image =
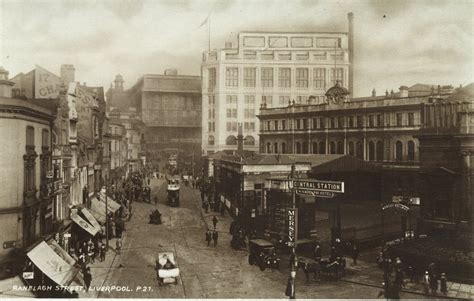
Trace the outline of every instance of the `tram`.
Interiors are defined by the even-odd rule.
[[[168,180],[167,191],[168,198],[168,202],[169,206],[176,207],[180,206],[179,205],[180,182],[180,180],[178,176],[173,176],[172,178]]]

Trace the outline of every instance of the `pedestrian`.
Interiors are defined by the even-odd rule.
[[[410,278],[410,281],[412,284],[415,280],[415,268],[411,265],[409,265],[407,269],[409,278]]]
[[[207,245],[210,246],[210,243],[212,239],[212,234],[210,230],[208,229],[206,232],[206,237]]]
[[[92,276],[90,271],[90,267],[87,267],[85,272],[83,276],[85,285],[86,287],[86,292],[88,292],[90,286],[92,281]]]
[[[116,251],[117,255],[120,255],[121,250],[122,246],[122,239],[120,238],[119,237],[116,241]]]
[[[218,232],[216,231],[215,230],[212,234],[212,238],[214,242],[214,246],[217,246],[218,236]]]
[[[440,279],[440,289],[441,293],[444,293],[442,294],[447,295],[448,290],[447,285],[447,279],[445,273],[442,273]]]
[[[427,295],[429,294],[430,282],[430,276],[428,271],[425,271],[425,273],[423,277],[423,282],[424,294]]]
[[[357,264],[357,260],[359,255],[359,251],[357,246],[358,245],[354,243],[353,246],[352,250],[352,254],[353,264],[355,265]]]
[[[216,226],[218,222],[218,220],[216,216],[214,214],[213,219],[214,230],[216,230]]]
[[[319,244],[316,244],[314,251],[314,259],[318,262],[320,262],[322,257],[322,253],[321,248]]]
[[[103,243],[100,247],[100,260],[101,262],[105,261],[106,251],[106,245],[104,244]]]
[[[437,275],[432,274],[431,276],[430,274],[430,279],[429,284],[431,291],[432,294],[435,295],[437,294],[438,286],[438,282]]]
[[[208,204],[207,199],[204,203],[204,208],[206,213],[208,213],[209,207],[209,202]]]
[[[154,203],[156,207],[158,203],[158,198],[155,194],[154,199]]]

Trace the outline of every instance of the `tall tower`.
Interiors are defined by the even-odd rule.
[[[353,13],[351,12],[349,13],[348,14],[348,21],[349,25],[348,32],[348,38],[349,58],[349,87],[350,97],[353,97],[354,90],[353,89],[353,83],[354,75],[353,77],[354,63],[354,47],[353,43],[354,39],[353,24]]]
[[[61,65],[60,74],[61,80],[67,85],[72,82],[75,82],[75,69],[73,65],[71,64],[63,64]]]
[[[114,90],[117,92],[122,92],[123,90],[123,83],[124,83],[122,75],[118,74],[117,74],[114,81]]]

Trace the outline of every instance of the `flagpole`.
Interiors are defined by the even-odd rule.
[[[208,52],[212,51],[211,50],[211,33],[210,29],[211,25],[211,17],[209,13],[208,20]]]

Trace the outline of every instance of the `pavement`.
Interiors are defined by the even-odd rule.
[[[158,205],[134,202],[134,214],[131,221],[127,223],[121,255],[115,252],[115,239],[110,242],[111,249],[107,254],[106,261],[90,265],[93,278],[91,287],[96,288],[86,293],[80,291],[80,297],[91,298],[194,298],[198,299],[209,298],[287,298],[284,294],[289,273],[286,258],[282,258],[282,270],[267,269],[263,272],[257,267],[248,265],[248,254],[246,250],[235,250],[230,247],[229,228],[233,218],[219,214],[202,210],[199,190],[182,186],[180,207],[168,207],[166,199],[166,182],[162,179],[152,179],[152,200],[155,195],[159,198]],[[354,272],[346,276],[344,281],[306,281],[304,274],[299,270],[296,281],[296,294],[298,298],[376,298],[381,290],[380,286],[375,284],[381,279],[370,263],[361,262],[353,268]],[[159,251],[173,251],[176,255],[180,276],[177,284],[159,286],[156,279],[155,262]],[[212,221],[214,214],[218,219],[216,230],[220,233],[217,246],[207,246],[205,239],[206,229],[213,228]],[[152,225],[148,223],[148,216],[156,207],[162,215],[162,225]],[[426,298],[415,291],[403,291],[401,298]],[[362,277],[367,271],[371,275],[367,280]]]

